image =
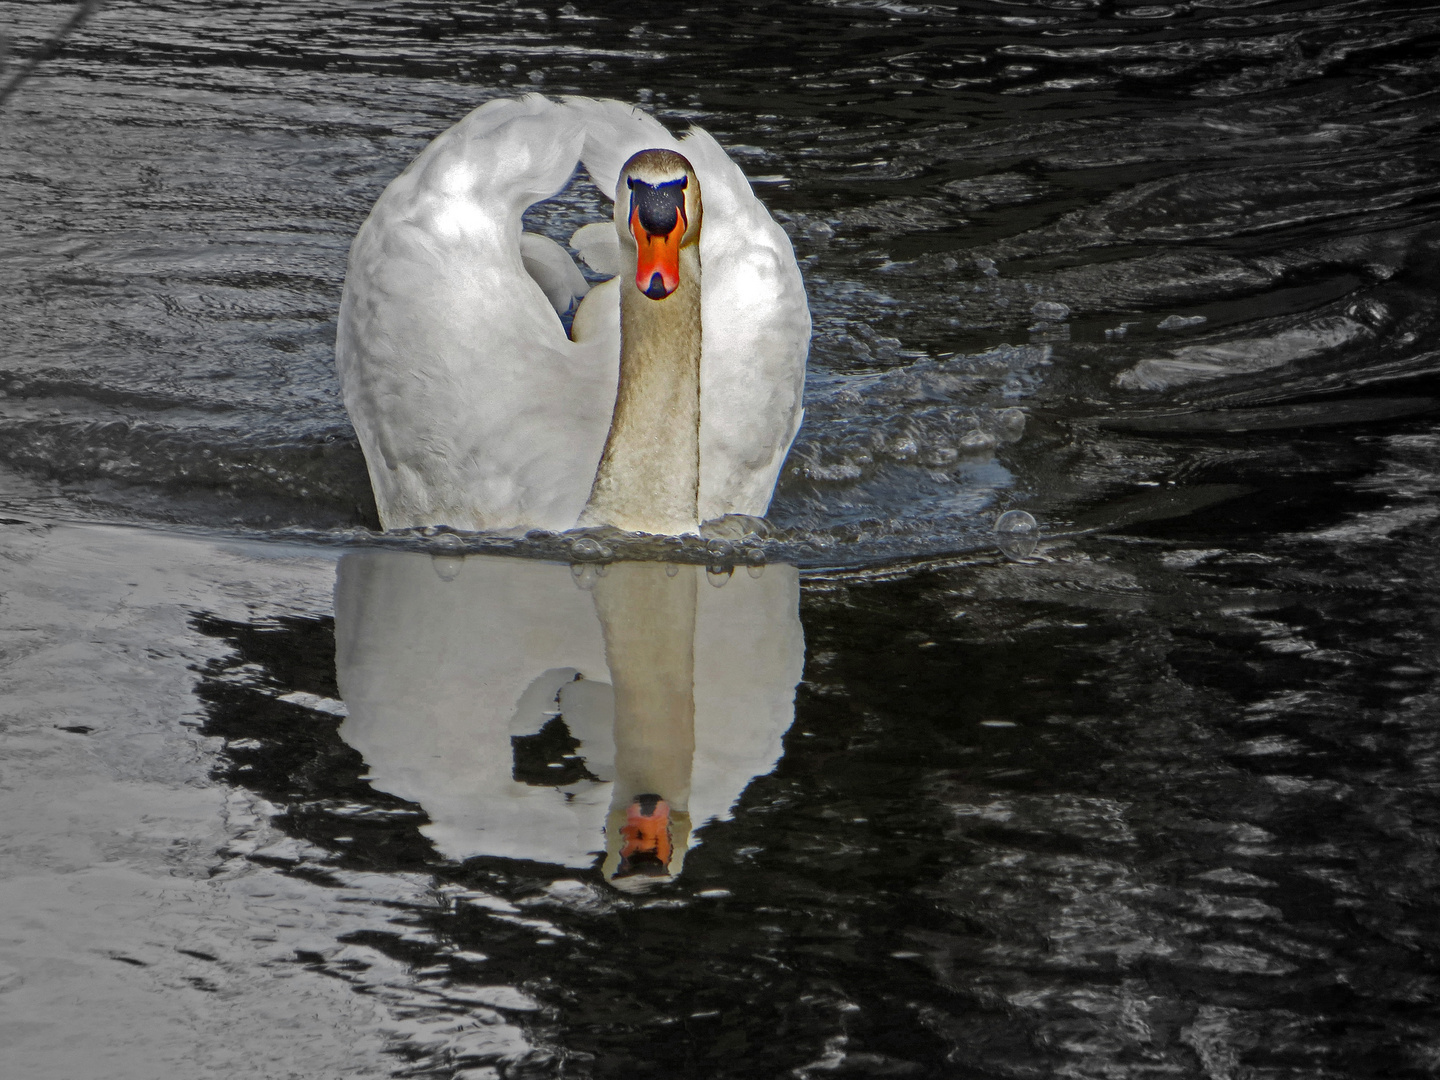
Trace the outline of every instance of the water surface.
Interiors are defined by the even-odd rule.
[[[418,1076],[1421,1077],[1440,1069],[1435,593],[1440,461],[1435,419],[1440,265],[1440,9],[1433,4],[1208,0],[1140,5],[1082,0],[637,7],[633,4],[141,4],[108,4],[9,105],[0,125],[0,460],[12,596],[59,596],[77,628],[129,611],[106,662],[156,677],[113,707],[97,690],[7,710],[4,750],[194,796],[180,862],[113,846],[142,878],[174,875],[236,926],[279,926],[262,956],[196,938],[172,942],[231,966],[169,975],[166,936],[126,937],[119,914],[93,932],[185,1017],[187,995],[232,989],[244,1041],[300,1069]],[[420,745],[359,736],[344,649],[356,609],[328,599],[334,580],[409,581],[368,640],[414,645],[373,661],[434,689],[427,732],[462,732],[478,599],[427,625],[403,601],[465,596],[496,564],[418,536],[375,552],[366,475],[333,381],[333,326],[348,242],[379,191],[430,138],[485,99],[530,90],[638,100],[675,129],[699,122],[729,148],[794,241],[815,318],[805,425],[780,482],[766,555],[800,564],[799,589],[750,629],[761,655],[804,658],[792,705],[756,715],[752,658],[710,647],[717,695],[752,701],[725,757],[697,712],[692,768],[716,766],[681,869],[645,892],[614,888],[596,822],[612,804],[597,712],[535,709],[486,698],[494,785],[474,791],[476,770],[416,765]],[[67,809],[18,784],[6,856],[60,888],[101,856],[61,859]],[[16,601],[6,610],[7,672],[63,683],[81,633]],[[554,603],[507,609],[500,626],[593,609],[599,559],[569,571],[564,541],[468,543],[556,559]],[[299,1054],[252,988],[286,998],[291,978],[343,990],[307,1030],[367,1033]],[[155,1056],[224,1075],[230,1046],[202,1021],[155,1028]],[[101,557],[48,522],[123,524],[112,580],[64,594],[57,583]],[[608,208],[578,183],[527,221],[560,240]],[[993,522],[1013,508],[1041,521],[1041,546],[1020,563],[994,551]],[[759,577],[687,567],[699,596],[737,597],[794,571],[772,564]],[[22,50],[68,13],[66,5],[1,3]],[[147,616],[125,568],[193,566]],[[544,659],[520,681],[597,664],[595,616],[587,659]],[[494,842],[503,806],[547,808]],[[273,552],[228,562],[243,539]],[[249,809],[214,818],[209,798]],[[538,825],[570,813],[564,837]]]

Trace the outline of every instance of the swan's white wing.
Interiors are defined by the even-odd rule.
[[[622,271],[622,254],[618,235],[612,221],[588,224],[575,231],[569,242],[587,264],[599,274],[619,275]]]
[[[619,346],[608,340],[571,343],[541,289],[522,265],[520,216],[528,205],[559,192],[571,175],[586,134],[574,111],[533,96],[490,102],[435,139],[383,193],[352,246],[337,335],[337,363],[345,402],[364,448],[383,524],[388,529],[443,522],[462,528],[572,527],[588,495],[613,409]]]
[[[533,233],[523,233],[520,238],[522,261],[527,273],[539,284],[547,299],[557,313],[566,312],[573,300],[583,298],[589,290],[589,284],[564,248],[549,238]]]
[[[615,198],[620,171],[630,157],[645,149],[670,149],[680,152],[680,141],[651,116],[634,106],[612,99],[594,99],[572,96],[563,99],[564,107],[572,112],[586,132],[580,159],[594,183],[607,198]],[[705,177],[701,177],[703,195]]]
[[[593,287],[577,309],[572,324],[571,334],[574,342],[595,348],[598,352],[615,355],[617,367],[620,347],[619,278],[612,278]],[[611,384],[607,408],[612,414],[616,388]]]
[[[680,147],[700,178],[704,212],[701,240],[702,275],[701,464],[699,512],[702,521],[730,513],[764,516],[780,469],[801,422],[804,381],[811,329],[805,290],[789,238],[755,196],[741,170],[707,132],[693,127]]]

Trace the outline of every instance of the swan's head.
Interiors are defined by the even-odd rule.
[[[636,251],[636,288],[652,300],[664,300],[680,286],[680,248],[698,243],[701,223],[701,203],[699,182],[689,162],[681,155],[670,150],[652,149],[634,154],[622,168],[617,191],[617,224],[625,250],[633,245]]]

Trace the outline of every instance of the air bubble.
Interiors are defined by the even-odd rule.
[[[1033,304],[1030,309],[1030,313],[1040,319],[1054,321],[1063,321],[1070,316],[1071,310],[1067,305],[1058,302],[1042,300]]]
[[[1020,408],[1012,407],[999,411],[995,417],[996,434],[1006,442],[1014,442],[1021,438],[1026,426],[1026,415]]]
[[[713,559],[722,560],[732,558],[734,551],[734,546],[732,542],[726,539],[716,538],[709,541],[707,545],[707,552]]]
[[[810,467],[807,471],[808,478],[821,481],[842,481],[858,479],[863,473],[859,466],[848,463],[836,464]]]
[[[1034,531],[1038,525],[1037,521],[1029,512],[1021,510],[1011,510],[1002,514],[997,518],[994,528],[997,533],[1008,532],[1027,532]]]
[[[1157,328],[1163,330],[1178,330],[1202,324],[1208,321],[1206,316],[1201,315],[1193,316],[1187,316],[1171,315],[1157,324]]]
[[[959,440],[959,447],[962,452],[972,453],[987,452],[993,449],[997,443],[995,437],[983,431],[972,431]]]
[[[919,448],[914,438],[906,436],[892,442],[888,445],[888,451],[891,456],[901,460],[915,456],[919,453]]]
[[[1014,561],[1024,561],[1032,556],[1038,545],[1038,523],[1030,513],[1022,510],[1010,510],[999,516],[994,527],[997,547],[1008,558]]]
[[[446,582],[453,581],[459,574],[464,565],[465,557],[465,545],[460,537],[452,533],[442,533],[429,544],[432,568],[440,580]]]
[[[604,546],[594,539],[589,537],[581,537],[572,541],[570,548],[572,556],[580,560],[598,560],[604,557]]]

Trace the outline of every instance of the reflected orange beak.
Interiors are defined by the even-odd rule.
[[[639,208],[637,204],[631,208],[629,228],[637,243],[638,250],[636,284],[640,291],[653,300],[663,299],[675,291],[679,284],[679,260],[680,242],[685,230],[684,213],[677,207],[675,221],[668,233],[652,234],[641,225]]]
[[[638,873],[667,873],[672,853],[672,843],[670,827],[670,807],[666,801],[656,796],[639,796],[628,806],[626,823],[621,829],[623,844],[620,854],[620,866],[615,877]]]

